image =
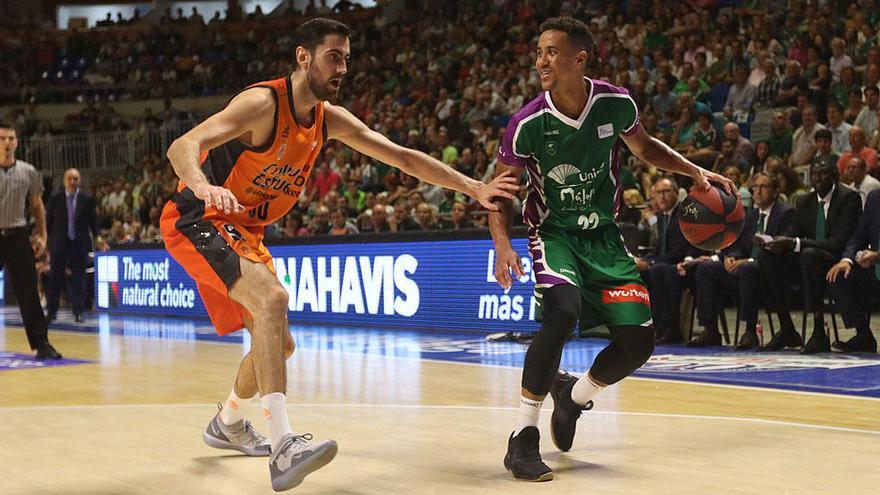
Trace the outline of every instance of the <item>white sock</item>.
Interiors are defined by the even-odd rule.
[[[516,425],[514,432],[514,436],[518,435],[521,430],[529,426],[533,426],[537,427],[543,401],[537,401],[521,396]]]
[[[577,404],[584,406],[606,387],[600,385],[593,381],[588,372],[575,383],[571,391],[571,399]]]
[[[220,414],[220,420],[226,425],[234,424],[244,419],[241,409],[242,404],[250,399],[241,398],[237,396],[233,386],[233,388],[221,409]]]
[[[269,424],[270,430],[270,435],[273,451],[278,447],[283,437],[293,433],[291,426],[288,419],[286,408],[286,397],[284,393],[276,392],[261,397],[260,399],[263,409],[264,416]]]

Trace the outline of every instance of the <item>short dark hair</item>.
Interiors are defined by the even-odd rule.
[[[549,18],[542,23],[539,28],[539,34],[543,33],[550,30],[565,32],[568,36],[569,41],[576,49],[586,51],[590,54],[593,50],[593,40],[587,25],[583,22],[572,17],[564,16],[561,17]]]
[[[315,18],[305,22],[297,29],[296,36],[296,45],[304,47],[310,52],[314,53],[315,48],[324,41],[325,37],[329,35],[339,35],[345,37],[349,37],[351,32],[349,26],[339,21],[326,18]],[[295,65],[294,69],[298,69],[298,65]]]
[[[836,101],[833,101],[828,103],[827,108],[829,109],[833,108],[842,113],[845,109],[844,108],[840,103]]]
[[[16,124],[11,121],[2,119],[0,119],[0,129],[9,129],[17,133],[18,135],[18,128]]]
[[[815,132],[814,136],[814,140],[824,139],[829,141],[833,141],[833,136],[831,131],[827,129],[820,129]]]
[[[869,85],[864,88],[863,92],[865,93],[872,92],[876,95],[880,95],[880,90],[877,86]]]

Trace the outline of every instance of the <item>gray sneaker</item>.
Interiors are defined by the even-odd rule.
[[[257,432],[249,421],[243,420],[231,425],[226,425],[220,420],[219,411],[209,424],[203,436],[203,441],[209,446],[220,449],[235,450],[250,456],[270,456],[271,445],[269,440]]]
[[[287,435],[282,439],[276,452],[272,453],[269,465],[273,490],[280,491],[291,489],[300,484],[307,475],[332,461],[336,454],[338,449],[337,443],[333,440],[326,440],[316,443],[310,442],[312,435],[307,433],[303,435]]]

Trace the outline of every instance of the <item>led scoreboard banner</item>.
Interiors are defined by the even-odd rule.
[[[293,323],[372,325],[388,327],[483,331],[536,331],[531,262],[523,235],[513,240],[514,249],[521,255],[526,275],[505,292],[494,279],[495,251],[484,230],[464,233],[434,233],[365,236],[350,238],[330,237],[308,238],[301,243],[270,245],[277,277],[289,294],[289,319]],[[207,316],[194,282],[163,248],[116,250],[98,254],[96,260],[96,305],[98,310],[189,316]]]

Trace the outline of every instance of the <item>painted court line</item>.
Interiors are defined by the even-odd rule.
[[[840,432],[864,434],[880,436],[880,431],[855,428],[842,427],[757,418],[661,413],[617,411],[590,411],[591,415],[596,414],[614,416],[646,417],[680,419],[740,422]],[[501,406],[444,405],[416,404],[387,404],[353,403],[327,404],[319,403],[288,403],[287,407],[329,408],[338,409],[356,408],[363,409],[405,409],[495,411],[517,411],[517,407]],[[16,406],[0,406],[0,412],[35,411],[53,411],[119,409],[149,409],[154,408],[165,409],[216,408],[216,403],[209,404],[112,404],[108,405]]]

